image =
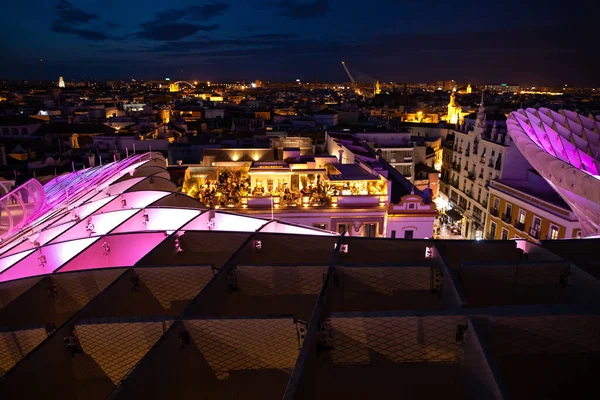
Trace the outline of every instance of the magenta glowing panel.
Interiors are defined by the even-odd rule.
[[[0,261],[0,274],[4,271],[30,254],[35,250],[33,249],[29,249],[31,250],[26,250],[22,252],[1,258]]]
[[[581,224],[584,236],[592,236],[600,234],[600,133],[600,121],[566,110],[554,111],[543,108],[522,110],[511,113],[507,121],[508,132],[519,150],[528,161],[561,196],[573,211]]]
[[[145,233],[123,234],[109,235],[99,240],[61,268],[59,272],[120,267],[128,267],[133,266],[142,258],[168,237],[164,232],[149,232]],[[175,249],[173,249],[174,254],[175,256]]]
[[[122,223],[113,233],[121,233],[145,231],[168,231],[177,230],[185,224],[200,214],[201,210],[172,208],[148,208],[140,211],[133,217]]]
[[[518,124],[510,124],[512,131],[519,130],[525,134],[545,152],[568,163],[578,169],[600,179],[600,154],[593,150],[600,148],[599,135],[591,129],[600,130],[600,121],[596,121],[568,110],[562,110],[558,113],[544,108],[534,109],[520,110],[511,114]],[[556,117],[562,113],[561,119]],[[565,139],[560,141],[559,135]]]
[[[53,242],[59,242],[84,238],[104,235],[110,232],[139,211],[128,209],[111,212],[91,215],[83,219],[66,232],[59,237],[55,238]]]
[[[269,221],[265,220],[233,214],[217,212],[214,219],[214,230],[223,231],[253,232],[259,229]]]
[[[29,251],[28,255],[4,271],[0,275],[0,282],[2,282],[34,276],[49,274],[59,268],[65,263],[76,256],[93,243],[99,240],[99,238],[87,238],[44,246],[36,251]]]
[[[313,229],[308,227],[294,225],[290,224],[282,223],[278,221],[271,221],[259,230],[259,232],[264,233],[270,232],[274,233],[297,234],[307,235],[328,236],[336,236],[337,234],[330,232],[317,229]]]
[[[2,256],[6,255],[17,254],[16,253],[34,248],[37,246],[42,246],[50,242],[55,238],[60,236],[64,232],[73,226],[76,222],[69,222],[64,224],[58,225],[45,230],[38,231],[29,235],[26,239],[6,252]]]

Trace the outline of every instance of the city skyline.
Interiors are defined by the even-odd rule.
[[[428,81],[448,79],[479,84],[486,82],[516,82],[522,84],[596,84],[595,72],[600,64],[600,56],[586,50],[593,47],[592,14],[580,11],[593,8],[593,2],[587,0],[577,9],[564,9],[557,1],[541,2],[536,0],[525,6],[513,0],[499,4],[483,4],[468,0],[449,5],[433,0],[423,3],[413,1],[379,0],[366,4],[356,1],[326,0],[302,1],[266,1],[251,5],[241,1],[173,1],[167,6],[155,1],[119,3],[111,1],[95,4],[89,1],[37,1],[26,4],[8,4],[1,18],[0,33],[12,39],[4,45],[5,60],[0,62],[0,79],[56,80],[63,75],[66,80],[121,79],[145,79],[161,77],[190,78],[201,80],[287,80],[291,79],[341,81],[348,80],[339,62],[344,59],[349,66],[369,76],[386,81]],[[31,6],[40,12],[30,13]]]

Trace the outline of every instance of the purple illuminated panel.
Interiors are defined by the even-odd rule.
[[[24,251],[20,253],[5,257],[3,257],[0,261],[0,273],[1,273],[5,270],[24,258],[30,254],[35,250],[32,249],[30,250]]]
[[[272,232],[292,234],[314,235],[329,236],[335,236],[335,234],[299,226],[290,225],[281,223],[277,221],[273,221],[261,228],[260,231],[261,233],[268,232]]]
[[[138,191],[134,192],[131,192],[116,196],[113,201],[99,209],[98,212],[104,212],[102,213],[126,209],[140,209],[145,207],[170,194],[167,192],[145,191]]]
[[[105,235],[114,229],[126,220],[134,215],[139,210],[121,210],[117,211],[92,215],[83,219],[78,223],[62,235],[54,240],[54,242],[59,242],[95,236]]]
[[[133,265],[168,237],[162,232],[154,232],[150,233],[140,233],[132,234],[112,235],[102,238],[92,245],[76,258],[65,265],[59,272],[106,268],[134,266]],[[175,248],[172,253],[175,255]]]
[[[73,222],[69,222],[40,232],[29,235],[28,239],[23,241],[18,245],[14,247],[5,253],[5,255],[9,255],[34,248],[34,243],[32,242],[37,242],[37,246],[42,246],[48,243],[75,224]]]
[[[173,208],[149,208],[140,211],[132,218],[129,219],[119,226],[113,233],[123,233],[141,231],[158,231],[177,230],[182,226],[200,214],[200,210],[181,209]]]
[[[530,109],[512,112],[507,120],[508,131],[514,143],[522,154],[567,203],[578,219],[584,236],[589,237],[600,235],[600,135],[596,132],[600,131],[600,122],[567,110],[562,110],[558,113],[544,108],[538,110]]]
[[[26,257],[9,268],[3,271],[0,275],[0,282],[18,279],[33,276],[49,274],[53,272],[60,267],[66,262],[74,257],[87,247],[98,240],[98,238],[88,238],[41,247],[40,250],[32,252]]]

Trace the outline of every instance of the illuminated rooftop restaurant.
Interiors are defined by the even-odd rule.
[[[309,162],[270,161],[252,162],[249,167],[191,167],[190,172],[185,178],[182,191],[192,197],[196,198],[209,208],[262,208],[273,203],[276,208],[313,207],[351,207],[369,205],[379,206],[389,204],[389,181],[377,171],[370,171],[358,164],[336,164],[328,162],[330,157],[326,156],[321,158],[312,156]]]
[[[600,235],[600,116],[586,116],[564,109],[557,112],[546,108],[535,109],[529,108],[511,113],[507,121],[508,131],[521,152],[529,162],[559,194],[571,208],[581,223],[583,234],[588,237]]]
[[[600,239],[529,242],[524,240],[498,241],[407,240],[357,237],[204,207],[199,201],[177,191],[166,170],[164,156],[148,152],[102,166],[58,176],[43,186],[33,180],[2,197],[2,241],[0,245],[0,398],[121,399],[154,398],[244,399],[419,398],[526,399],[596,398],[600,359],[600,271],[594,251],[600,244]]]

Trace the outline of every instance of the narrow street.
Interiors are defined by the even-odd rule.
[[[437,239],[441,239],[448,240],[448,239],[453,240],[464,240],[464,236],[463,238],[462,235],[452,233],[448,226],[446,225],[440,229],[439,235],[436,236]]]

